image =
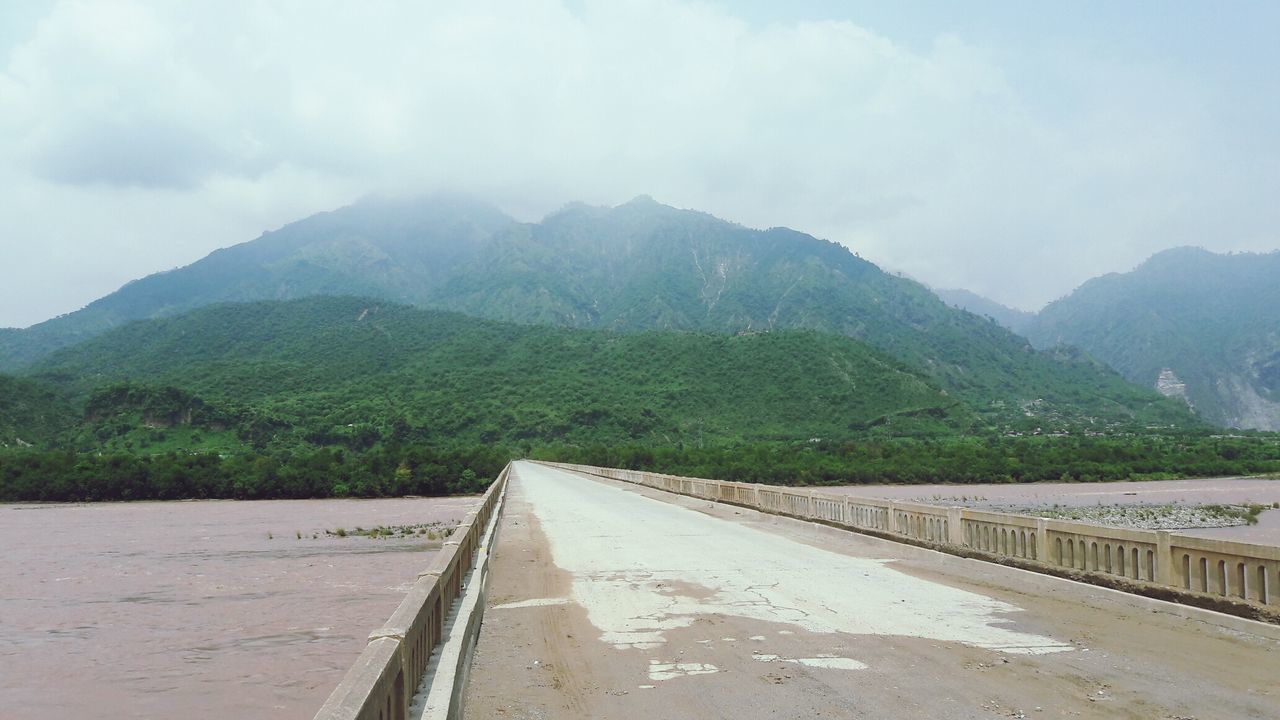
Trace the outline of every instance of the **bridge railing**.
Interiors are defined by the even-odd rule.
[[[486,491],[478,508],[466,515],[463,521],[449,536],[386,623],[370,635],[368,645],[316,715],[315,720],[405,720],[415,692],[424,676],[432,653],[442,641],[446,621],[455,602],[463,590],[465,578],[474,566],[477,551],[492,517],[498,512],[510,469],[508,465]]]
[[[1122,528],[996,512],[904,502],[785,487],[681,477],[647,472],[566,464],[545,464],[701,498],[734,503],[767,512],[814,520],[936,545],[941,549],[960,548],[1014,560],[1076,571],[1087,577],[1122,579],[1233,599],[1263,606],[1280,606],[1280,547],[1193,537],[1169,532]]]

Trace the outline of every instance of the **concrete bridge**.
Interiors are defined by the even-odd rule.
[[[480,548],[464,573],[426,572],[387,628],[373,635],[381,654],[367,652],[317,717],[618,718],[917,718],[1280,718],[1280,626],[1236,616],[1274,617],[1280,549],[1234,544],[1192,549],[1175,537],[1065,525],[989,513],[966,516],[953,509],[841,500],[814,493],[596,469],[580,470],[517,461],[496,482],[476,520],[460,529],[459,542]],[[1052,571],[1186,601],[1217,600],[1231,615],[1032,571]],[[458,590],[453,622],[444,620],[449,603],[426,602],[443,577]],[[438,628],[433,639],[415,639],[414,620],[424,609]],[[409,687],[422,671],[427,675],[415,701]],[[956,551],[1010,564],[956,556]]]

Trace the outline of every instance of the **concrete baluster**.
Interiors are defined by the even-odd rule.
[[[1036,518],[1036,554],[1034,559],[1043,561],[1050,557],[1049,552],[1049,546],[1047,526],[1047,519],[1043,518]]]
[[[950,544],[957,546],[964,546],[963,515],[963,508],[957,507],[949,507],[947,510],[947,518],[948,528],[946,541]]]
[[[1174,585],[1174,565],[1171,544],[1171,532],[1162,530],[1157,532],[1157,547],[1155,567],[1155,582],[1167,585]]]

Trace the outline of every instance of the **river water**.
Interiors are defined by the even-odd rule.
[[[387,619],[440,543],[420,537],[395,539],[325,535],[325,530],[441,522],[454,526],[478,501],[476,497],[426,499],[154,502],[69,505],[0,505],[0,717],[10,720],[33,718],[311,718],[365,646],[368,634]]]

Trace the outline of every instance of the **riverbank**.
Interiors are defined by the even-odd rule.
[[[1236,527],[1258,524],[1259,515],[1273,506],[1253,503],[1245,505],[1184,505],[1176,504],[1154,505],[1102,505],[1078,507],[1035,507],[982,505],[982,509],[994,509],[1001,512],[1075,521],[1118,527],[1149,530],[1176,530]],[[977,503],[960,503],[964,507],[980,507]]]
[[[853,495],[1006,512],[1072,519],[1112,526],[1172,530],[1189,535],[1280,546],[1280,479],[1257,477],[1214,478],[1132,482],[933,485],[858,485],[822,489]],[[1262,506],[1256,514],[1257,523],[1251,525],[1245,517],[1250,506]]]

